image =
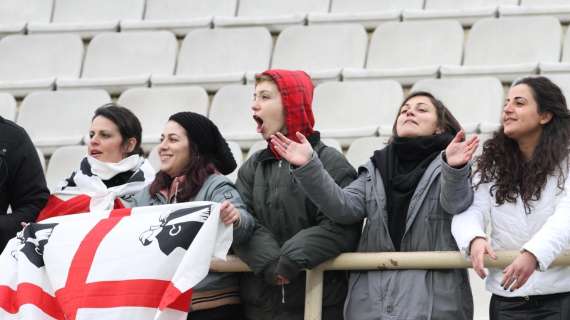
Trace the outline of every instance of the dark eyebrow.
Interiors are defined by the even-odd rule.
[[[169,137],[178,137],[178,135],[174,133],[170,133],[166,135]]]

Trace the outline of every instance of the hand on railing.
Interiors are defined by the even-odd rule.
[[[470,250],[470,255],[473,269],[483,280],[487,275],[484,269],[484,256],[487,255],[493,259],[497,259],[496,255],[492,248],[488,242],[485,238],[478,237],[471,241]]]
[[[535,256],[529,251],[523,250],[523,252],[508,266],[503,270],[503,278],[501,284],[506,291],[510,288],[511,293],[512,292],[517,289],[518,289],[524,285],[535,270],[537,266],[537,260]]]

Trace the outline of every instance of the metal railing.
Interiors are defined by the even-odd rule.
[[[458,252],[450,251],[440,252],[393,252],[371,253],[345,253],[314,268],[306,271],[305,320],[321,320],[323,285],[323,273],[327,270],[378,270],[401,269],[437,269],[470,268],[471,264]],[[251,271],[245,263],[235,256],[228,256],[227,261],[217,260],[212,262],[210,269],[217,272],[247,272]],[[497,260],[485,258],[485,267],[503,268],[509,265],[518,255],[519,251],[502,251],[496,252]],[[552,264],[552,266],[570,266],[570,252],[564,252]]]

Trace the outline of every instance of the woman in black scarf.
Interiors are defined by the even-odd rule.
[[[450,230],[452,216],[465,210],[473,202],[473,192],[470,185],[470,161],[480,142],[476,136],[466,140],[458,122],[442,103],[427,92],[415,92],[402,103],[393,127],[393,135],[387,147],[374,153],[369,162],[360,167],[358,179],[344,189],[339,188],[323,168],[317,155],[303,136],[298,134],[301,143],[297,143],[280,134],[273,137],[272,142],[281,156],[294,166],[293,175],[304,191],[323,213],[338,223],[351,224],[366,219],[357,251],[366,252],[412,251],[458,251]],[[473,304],[466,270],[451,269],[447,270],[395,270],[352,272],[345,307],[345,319],[473,319]]]

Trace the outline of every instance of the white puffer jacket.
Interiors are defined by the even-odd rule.
[[[502,278],[502,270],[490,268],[486,283],[487,290],[495,294],[506,297],[551,294],[565,292],[570,292],[570,267],[549,267],[556,257],[563,252],[570,249],[570,179],[566,179],[563,192],[557,187],[558,176],[550,176],[547,180],[539,201],[533,201],[530,214],[526,214],[522,201],[518,196],[516,203],[506,203],[498,206],[490,192],[492,184],[488,183],[479,185],[475,191],[473,204],[465,212],[454,216],[452,223],[452,233],[461,251],[467,256],[470,242],[476,237],[486,237],[485,229],[490,219],[491,233],[491,246],[495,251],[510,250],[526,250],[534,254],[538,260],[539,270],[533,273],[526,284],[519,289],[512,292],[503,289],[500,285]],[[474,181],[478,181],[480,177],[475,177]]]

